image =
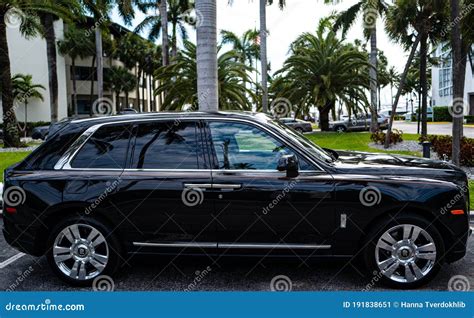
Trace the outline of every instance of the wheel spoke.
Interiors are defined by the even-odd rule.
[[[84,280],[86,277],[86,267],[84,263],[80,262],[79,265],[79,279]]]
[[[67,253],[68,254],[58,254],[60,255],[54,254],[54,259],[56,263],[60,263],[70,259],[72,258],[71,254]]]
[[[384,233],[381,237],[381,239],[387,242],[392,245],[396,243],[396,241],[393,237],[389,232]]]
[[[73,278],[77,278],[78,276],[79,265],[79,261],[76,260],[70,272],[69,276]]]
[[[428,243],[428,244],[421,246],[417,247],[416,250],[419,253],[435,253],[436,251],[436,247],[434,243]]]
[[[108,260],[108,257],[104,255],[98,254],[94,254],[92,258],[97,261],[101,263],[102,264],[106,264]]]
[[[382,271],[386,276],[390,277],[399,266],[399,265],[398,261],[392,258],[390,258],[385,261],[379,264],[379,268],[382,268]]]
[[[415,277],[412,272],[408,264],[406,265],[405,266],[405,277],[408,283],[409,282],[413,282],[415,279]]]
[[[436,260],[436,252],[428,252],[424,253],[417,253],[416,256],[419,259],[432,260],[432,261]]]
[[[96,247],[104,242],[105,242],[105,238],[99,233],[99,235],[92,241],[91,241],[93,246]]]
[[[55,255],[67,253],[70,253],[71,251],[71,249],[66,247],[56,246],[54,246],[53,251]]]
[[[81,238],[78,226],[79,225],[75,224],[69,227],[69,229],[74,239],[79,239]]]
[[[92,241],[96,236],[100,234],[97,230],[93,228],[93,230],[92,228],[87,238],[87,241],[92,242]]]
[[[413,227],[414,226],[408,225],[404,225],[403,228],[403,239],[409,239],[411,235],[411,231]]]
[[[415,242],[417,239],[422,230],[421,228],[417,227],[413,227],[413,229],[412,233],[409,238],[412,242]]]
[[[393,246],[389,244],[382,240],[379,240],[377,244],[377,247],[383,249],[390,251],[392,251],[393,250]]]
[[[90,264],[96,268],[99,272],[102,272],[104,269],[105,267],[106,266],[95,259],[93,258],[90,259]]]
[[[422,272],[418,266],[417,265],[417,264],[413,262],[411,265],[414,273],[415,273],[416,279],[420,279],[424,277],[423,273]]]
[[[75,242],[74,241],[74,238],[69,229],[70,228],[67,228],[65,229],[61,232],[67,240],[71,243]]]

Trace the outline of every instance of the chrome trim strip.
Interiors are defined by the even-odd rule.
[[[240,184],[212,184],[212,188],[215,189],[239,189],[243,186]]]
[[[77,153],[97,129],[103,126],[116,124],[135,123],[155,121],[168,121],[177,119],[170,115],[168,118],[143,118],[129,121],[119,120],[116,121],[98,124],[90,127],[81,135],[57,162],[54,168],[56,170],[66,169],[69,170],[73,169],[69,164]],[[189,116],[191,117],[178,118],[178,120],[186,121],[189,120],[216,120],[227,121],[244,122],[255,125],[259,127],[272,136],[288,145],[287,141],[282,141],[280,136],[279,136],[259,122],[241,118],[231,118],[207,116]],[[326,172],[317,161],[303,151],[300,151],[304,157],[316,166],[320,170],[310,171],[313,172]],[[95,120],[93,119],[85,119],[72,122]],[[134,117],[134,115],[130,115],[130,119]],[[245,172],[250,170],[241,170]]]
[[[202,243],[196,242],[173,242],[169,243],[163,242],[159,243],[143,242],[133,242],[134,247],[135,246],[148,247],[182,247],[203,248],[217,248],[217,243],[206,242]]]
[[[332,245],[325,245],[303,244],[283,244],[249,243],[218,243],[218,248],[231,248],[254,249],[330,249]]]

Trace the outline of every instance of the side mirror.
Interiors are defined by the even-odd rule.
[[[295,178],[299,175],[298,166],[299,166],[297,157],[294,155],[284,155],[279,159],[278,164],[277,170],[280,171],[286,171],[287,175],[287,177],[291,178]]]

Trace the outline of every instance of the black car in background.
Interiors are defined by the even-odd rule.
[[[32,139],[38,140],[46,140],[47,137],[49,132],[50,127],[49,125],[47,126],[41,126],[33,128],[32,133],[31,135]]]
[[[311,122],[305,121],[299,119],[291,118],[280,118],[279,121],[288,126],[301,133],[307,132],[311,132],[313,130]]]
[[[70,121],[59,124],[45,142],[23,161],[5,170],[4,235],[8,243],[22,251],[37,256],[46,254],[52,269],[61,278],[72,284],[89,284],[99,275],[113,275],[123,264],[127,254],[174,254],[270,257],[297,257],[302,260],[335,258],[360,261],[371,275],[380,275],[381,281],[395,287],[410,288],[420,286],[434,277],[444,263],[452,263],[464,257],[469,233],[467,176],[463,171],[445,162],[412,157],[324,150],[283,124],[263,114],[219,113],[193,113],[189,112],[128,115]]]

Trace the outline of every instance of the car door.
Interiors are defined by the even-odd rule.
[[[133,151],[130,155],[128,167],[122,175],[122,181],[119,186],[120,208],[126,216],[124,220],[127,230],[133,238],[133,244],[142,250],[147,249],[158,252],[175,252],[184,249],[190,252],[194,250],[211,249],[216,247],[215,227],[213,219],[213,208],[212,201],[206,198],[205,190],[211,185],[211,172],[203,156],[200,122],[193,120],[161,120],[141,123],[137,124],[134,129],[135,136],[133,144]]]
[[[232,253],[250,252],[259,254],[263,253],[290,254],[296,251],[303,251],[307,253],[315,253],[321,250],[329,250],[331,246],[330,235],[334,225],[334,184],[331,175],[320,169],[315,167],[290,147],[264,129],[252,123],[220,120],[210,120],[207,122],[208,140],[211,155],[213,184],[209,195],[214,199],[218,233],[218,245],[221,251]],[[295,154],[299,156],[300,174],[295,178],[288,178],[285,172],[277,171],[277,162],[282,155]]]

